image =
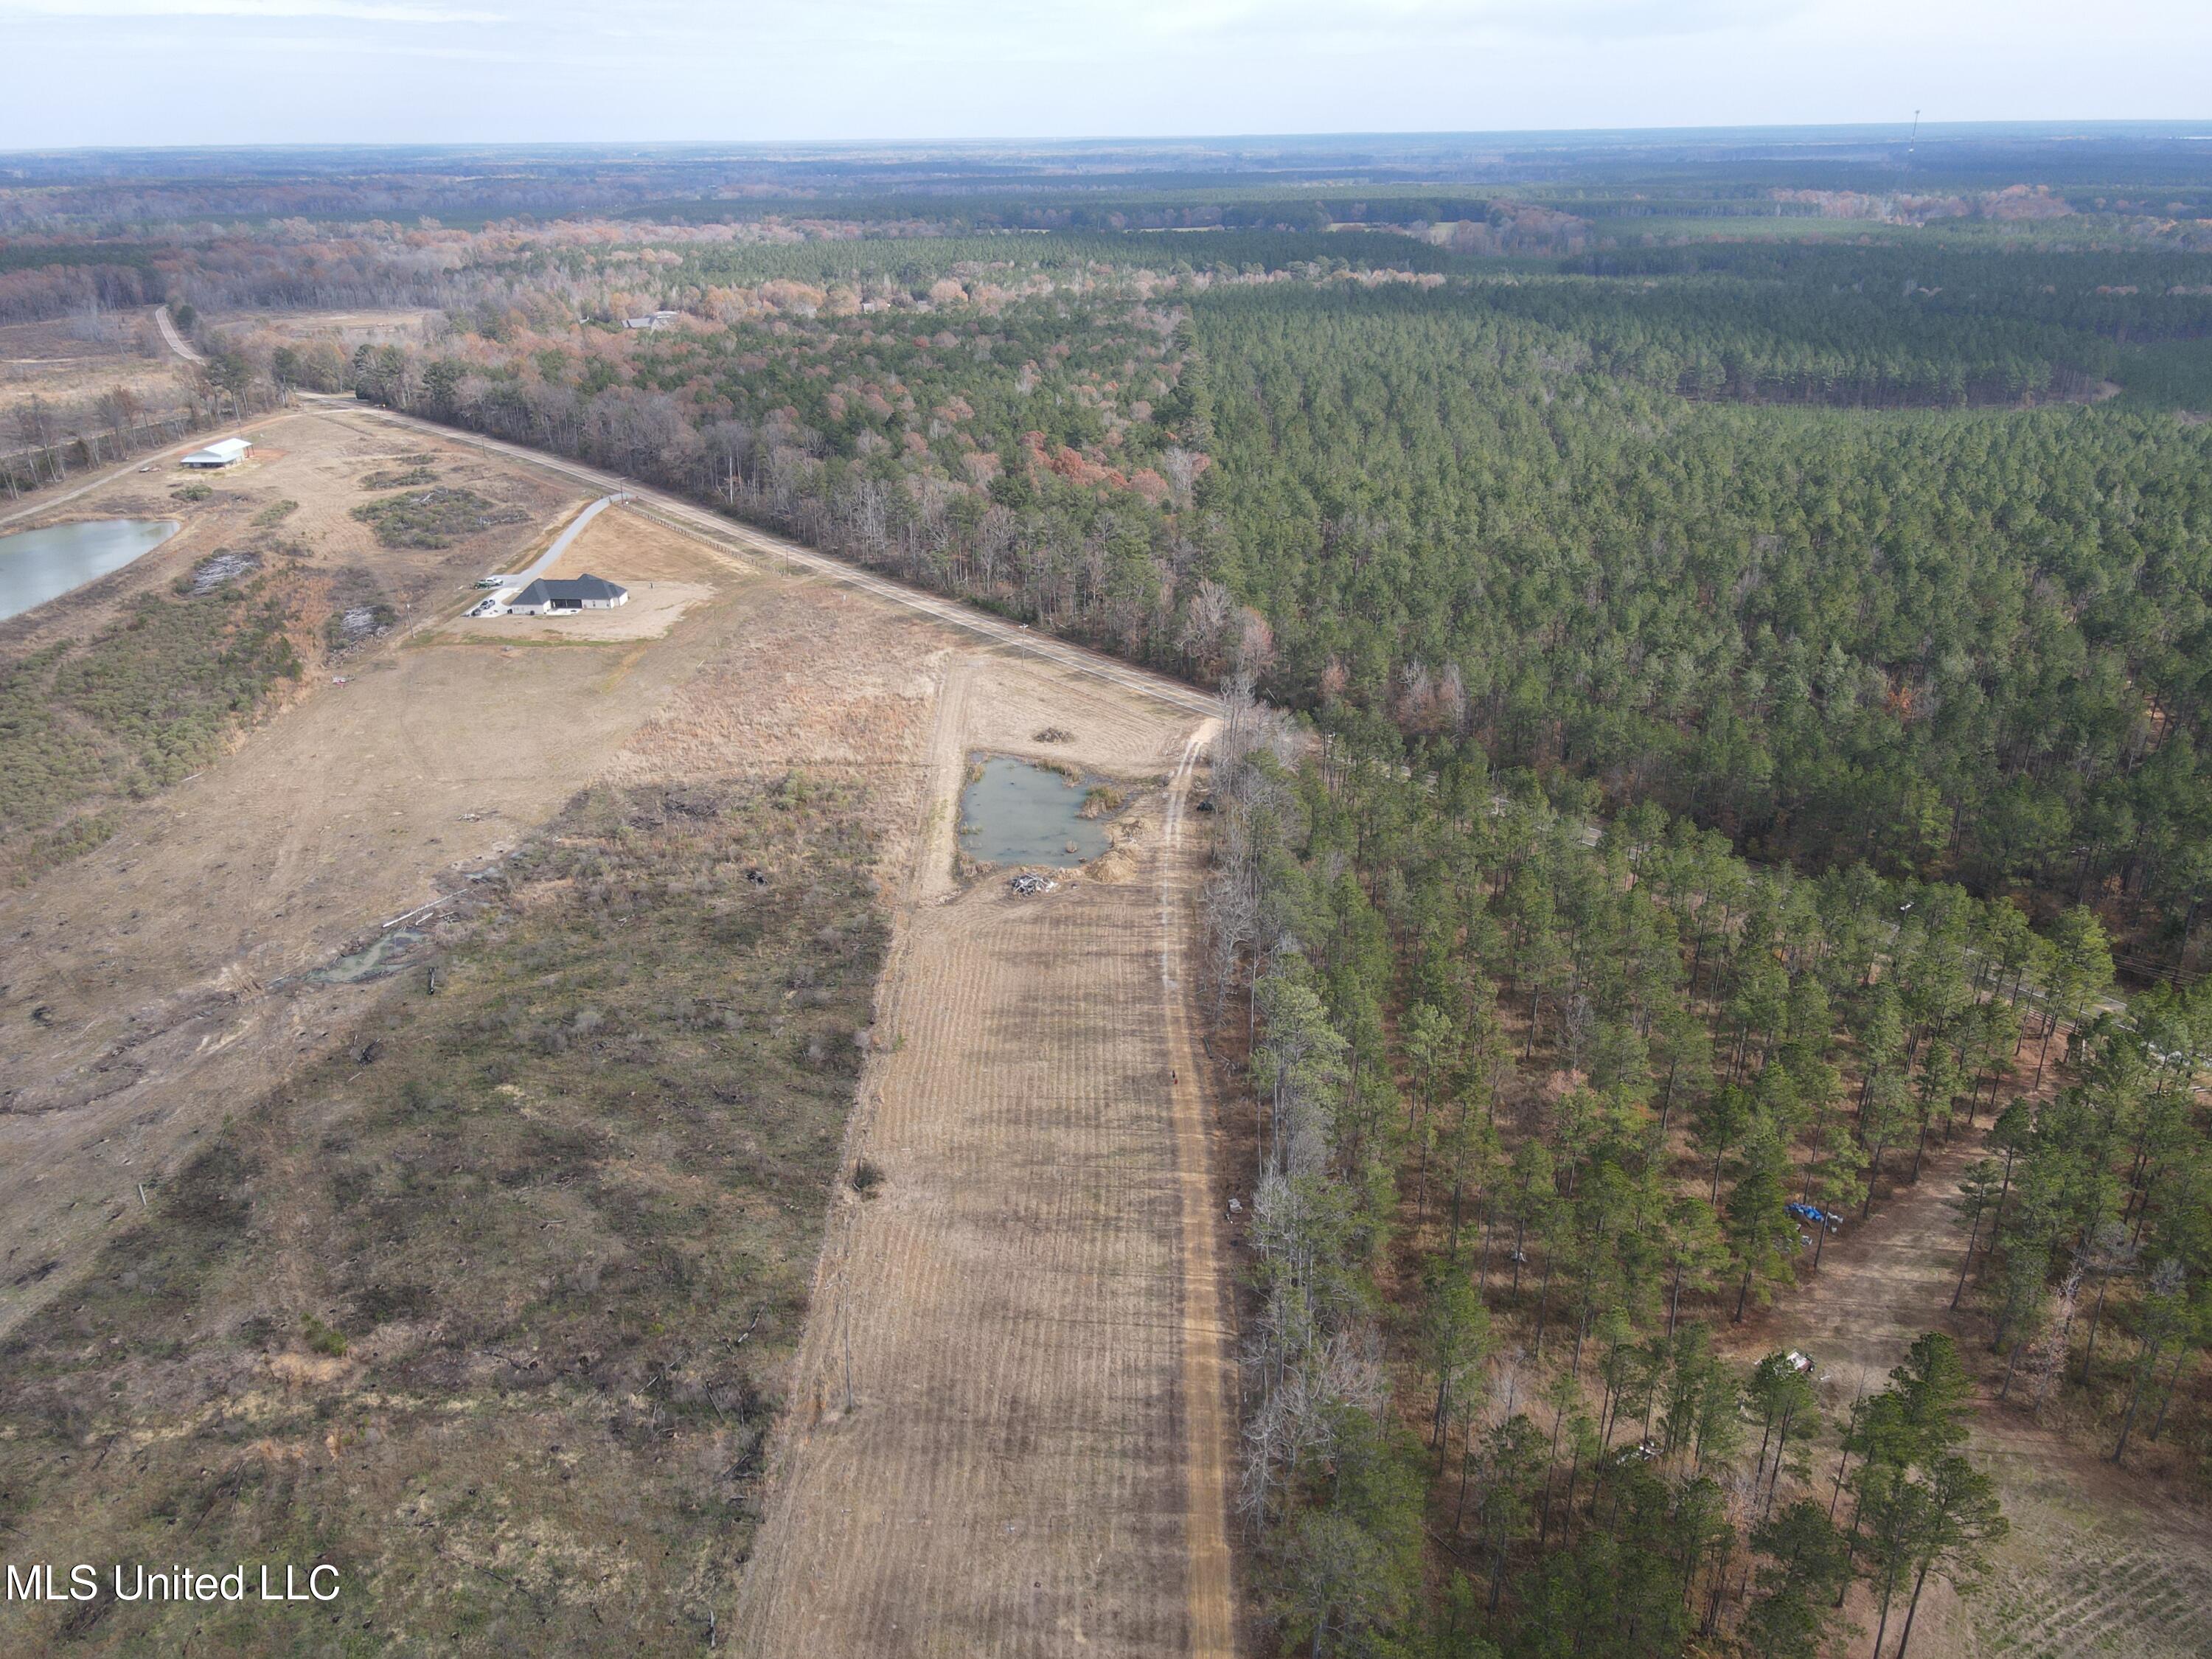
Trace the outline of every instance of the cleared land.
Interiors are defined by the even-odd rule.
[[[1191,850],[1179,827],[1194,723],[1166,715],[1139,721],[1115,694],[1037,682],[1035,671],[999,665],[953,677],[936,720],[933,809],[854,1133],[870,1185],[839,1194],[794,1395],[797,1407],[763,1541],[749,1575],[738,1626],[744,1652],[788,1656],[1224,1652],[1229,1644],[1218,1459],[1193,1466],[1194,1424],[1218,1443],[1228,1421],[1209,1193],[1187,1185],[1178,1121],[1200,1111],[1176,972]],[[951,884],[948,806],[967,752],[1042,752],[1153,782],[1128,809],[1121,880],[1076,880],[1042,897],[1020,898],[993,878],[961,891]],[[1074,741],[1046,748],[1031,738],[1048,708]]]
[[[149,416],[170,413],[186,402],[175,363],[160,341],[151,311],[106,314],[97,319],[74,319],[0,325],[0,452],[18,448],[21,439],[10,417],[14,410],[35,397],[60,406],[82,405],[118,387],[130,392]]]
[[[420,341],[429,313],[419,308],[404,307],[370,307],[343,311],[251,311],[220,314],[210,319],[225,331],[241,330],[264,331],[288,341],[301,343],[331,338],[349,354],[356,345]]]
[[[170,504],[166,477],[130,474],[68,505],[86,516],[167,506],[188,531],[138,566],[24,618],[0,648],[75,647],[224,548],[280,533],[301,552],[272,552],[307,672],[247,716],[194,778],[109,804],[108,839],[0,898],[0,1419],[1,1519],[71,1559],[170,1559],[181,1527],[197,1554],[341,1560],[350,1588],[338,1615],[248,1623],[187,1607],[0,1610],[0,1645],[108,1651],[435,1646],[457,1651],[696,1652],[710,1637],[780,1653],[1226,1651],[1230,1601],[1220,1474],[1230,1433],[1203,1115],[1177,980],[1194,851],[1180,814],[1198,720],[814,574],[748,558],[629,513],[604,514],[577,547],[601,574],[702,589],[657,638],[506,642],[453,628],[476,575],[529,559],[586,495],[552,475],[334,410],[270,422],[259,458],[199,503]],[[951,807],[969,745],[1066,758],[1139,784],[1098,874],[1034,903],[954,878]],[[524,516],[438,548],[386,547],[353,513],[370,473],[421,467]],[[904,1472],[927,1468],[941,1526],[868,1534],[857,1515],[915,1516]],[[343,983],[347,961],[410,911],[396,974]],[[788,1611],[736,1588],[763,1512],[761,1586],[795,1573],[805,1587]],[[823,1384],[853,1332],[855,1411]],[[936,1646],[889,1629],[884,1606],[927,1610]],[[866,1200],[840,1177],[860,1157],[886,1176]],[[856,1249],[890,1266],[865,1285],[839,1267]]]
[[[2154,1483],[2118,1471],[2013,1406],[1996,1405],[1995,1382],[1985,1379],[1971,1452],[1996,1480],[2012,1533],[1995,1551],[1990,1583],[1963,1600],[1946,1583],[1931,1583],[1914,1626],[1912,1653],[1940,1659],[1997,1654],[2051,1659],[2091,1652],[2137,1659],[2180,1659],[2202,1654],[2212,1619],[2212,1528],[2201,1513],[2166,1498]],[[1931,1159],[1917,1184],[1904,1188],[1866,1224],[1827,1244],[1819,1276],[1748,1328],[1759,1352],[1798,1345],[1818,1358],[1831,1411],[1840,1417],[1857,1394],[1878,1392],[1915,1337],[1929,1329],[1953,1330],[1969,1359],[1988,1360],[1985,1340],[1948,1308],[1965,1242],[1950,1207],[1964,1167],[1981,1152],[1978,1136]],[[1874,1620],[1863,1589],[1855,1602],[1869,1632]],[[1814,1470],[1816,1483],[1832,1474],[1832,1448]]]
[[[0,629],[10,659],[124,629],[140,603],[168,603],[171,585],[217,550],[255,544],[254,519],[283,500],[299,503],[280,524],[259,575],[283,602],[306,667],[227,742],[216,742],[188,781],[103,765],[60,812],[100,811],[109,832],[98,848],[0,896],[0,1332],[68,1279],[112,1222],[108,1196],[126,1197],[196,1129],[282,1079],[359,1010],[362,994],[338,987],[268,997],[269,983],[327,962],[358,936],[503,853],[585,781],[687,670],[684,663],[609,662],[590,677],[492,647],[407,647],[401,638],[410,622],[459,605],[463,577],[487,556],[520,555],[564,500],[537,479],[494,477],[477,456],[455,456],[455,468],[526,508],[527,520],[451,550],[385,550],[349,514],[361,471],[391,454],[374,437],[325,416],[297,416],[264,429],[274,456],[219,479],[209,501],[177,502],[165,477],[132,473],[69,506],[70,516],[167,514],[185,529],[146,559]],[[331,651],[329,619],[380,608],[392,617],[390,635]]]
[[[722,561],[696,540],[654,520],[617,507],[599,516],[584,530],[545,575],[561,579],[595,574],[629,588],[629,601],[618,608],[560,617],[515,616],[457,618],[443,629],[450,637],[512,641],[617,641],[658,638],[665,635],[689,611],[714,597],[714,574]]]

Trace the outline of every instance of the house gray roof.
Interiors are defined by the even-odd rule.
[[[556,609],[580,609],[587,600],[611,601],[624,597],[627,589],[595,575],[587,574],[574,579],[539,579],[532,581],[508,603],[510,608],[519,608],[550,603]]]

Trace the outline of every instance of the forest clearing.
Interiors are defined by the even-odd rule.
[[[334,668],[282,693],[222,763],[137,809],[88,801],[106,842],[40,873],[33,893],[58,916],[133,908],[129,948],[58,927],[27,988],[55,1059],[9,1121],[50,1163],[10,1210],[12,1249],[56,1238],[55,1279],[127,1216],[133,1182],[211,1131],[216,1103],[316,1075],[390,1009],[398,986],[305,978],[362,942],[365,894],[378,923],[432,896],[423,965],[466,952],[480,904],[465,879],[523,854],[563,800],[665,799],[671,787],[805,799],[847,829],[866,819],[886,963],[848,1127],[817,1113],[802,1138],[829,1201],[772,1250],[781,1302],[748,1302],[743,1451],[724,1471],[744,1522],[714,1547],[693,1539],[666,1640],[699,1620],[755,1653],[1048,1653],[1097,1641],[1125,1651],[1229,1653],[1243,1620],[1230,1571],[1234,1431],[1231,1270],[1210,1239],[1237,1182],[1211,1163],[1183,958],[1220,948],[1185,931],[1209,851],[1185,811],[1205,731],[1136,672],[972,616],[940,629],[933,600],[652,493],[587,527],[559,566],[630,583],[637,599],[622,611],[555,619],[462,617],[481,571],[526,565],[608,478],[591,469],[345,404],[257,422],[255,458],[197,501],[130,471],[68,504],[70,514],[177,512],[186,530],[157,553],[15,625],[27,650],[111,625],[164,580],[245,543]],[[2002,1638],[2057,1653],[2085,1606],[2127,1653],[2165,1659],[2203,1600],[2185,1567],[2201,1535],[2188,1516],[2051,1487],[2033,1436],[1990,1413],[1976,1434],[2020,1528],[1986,1600],[1964,1605],[1939,1582],[1917,1613],[1917,1650],[1949,1659]],[[1832,1394],[1875,1391],[1918,1329],[1940,1325],[1946,1200],[1966,1149],[1948,1144],[1811,1281],[1723,1345],[1810,1349]],[[958,872],[953,801],[975,752],[1024,756],[1123,781],[1133,794],[1094,876],[1031,899]],[[2147,1594],[2121,1615],[2048,1532],[2082,1527]],[[484,1610],[485,1631],[556,1630],[592,1596],[562,1575],[550,1625]],[[447,489],[472,492],[453,544],[438,532]],[[197,882],[204,902],[160,911],[144,896]],[[1600,860],[1620,830],[1590,825],[1574,844]],[[228,917],[236,945],[215,949],[198,909]],[[188,979],[149,1008],[144,987],[162,974]],[[704,1399],[736,1386],[690,1360]],[[624,1547],[583,1530],[578,1562]],[[1508,1004],[1505,1022],[1534,1050],[1540,1032]],[[813,1237],[823,1241],[811,1292],[801,1289]],[[45,1273],[15,1302],[41,1306]],[[2141,1537],[2174,1541],[2153,1562]]]
[[[9,734],[21,756],[61,743],[92,744],[97,766],[54,772],[17,760],[8,810],[16,884],[0,897],[9,940],[4,1006],[9,1024],[4,1259],[23,1279],[0,1292],[0,1326],[10,1326],[75,1273],[141,1178],[229,1103],[272,1086],[358,1002],[327,988],[272,1004],[263,988],[335,957],[347,942],[494,859],[575,788],[595,747],[609,752],[658,696],[650,673],[610,697],[594,697],[542,663],[480,653],[400,649],[398,631],[445,603],[481,558],[526,547],[533,531],[520,521],[457,550],[384,549],[351,514],[362,477],[394,459],[389,447],[323,416],[294,415],[262,429],[259,458],[197,501],[176,498],[173,476],[127,472],[64,510],[180,518],[183,531],[147,557],[7,625],[1,637],[17,660],[102,639],[126,697],[188,682],[232,640],[227,620],[255,605],[302,665],[262,679],[248,725],[185,708],[167,732],[109,726],[102,706],[57,701]],[[451,474],[518,502],[532,517],[559,511],[561,495],[456,454]],[[251,562],[225,588],[254,596],[225,605],[222,590],[179,605],[170,586],[227,550]],[[160,652],[124,650],[154,635],[133,618],[208,610],[211,632],[179,635]]]
[[[2139,1659],[2187,1659],[2212,1621],[2212,1526],[2201,1510],[2118,1476],[2110,1464],[2035,1414],[1996,1402],[1995,1377],[1984,1381],[1973,1440],[1976,1455],[1994,1473],[2013,1533],[1995,1552],[1990,1583],[1972,1599],[1941,1589],[1923,1609],[1913,1650],[1946,1659],[2003,1651],[2029,1659],[2060,1659],[2093,1639],[2100,1651]],[[1782,1345],[1814,1355],[1832,1410],[1878,1390],[1921,1330],[1949,1327],[1968,1340],[1973,1326],[1949,1309],[1964,1244],[1954,1212],[1962,1173],[1979,1148],[1967,1142],[1930,1159],[1920,1180],[1849,1239],[1832,1242],[1817,1276],[1732,1339],[1731,1349],[1748,1360]],[[1832,1468],[1814,1468],[1815,1486]]]
[[[150,317],[144,313],[124,313],[93,319],[0,324],[0,417],[10,417],[34,398],[59,406],[119,391],[148,416],[167,413],[183,401],[167,352],[161,348]],[[0,451],[15,446],[0,439]]]
[[[183,779],[149,774],[149,798],[50,794],[19,808],[98,820],[92,848],[32,869],[8,896],[7,1317],[9,1416],[39,1426],[3,1455],[27,1518],[95,1550],[125,1553],[185,1489],[210,1537],[331,1536],[388,1607],[453,1608],[467,1651],[524,1644],[594,1651],[584,1620],[627,1652],[731,1631],[737,1579],[763,1509],[765,1571],[787,1571],[859,1510],[820,1492],[822,1458],[860,1448],[884,1480],[932,1451],[954,1526],[787,1606],[838,1631],[922,1596],[995,1652],[1055,1651],[1070,1627],[1127,1632],[1147,1651],[1227,1650],[1232,1618],[1222,1480],[1232,1406],[1203,1164],[1205,1113],[1176,969],[1200,845],[1183,813],[1202,729],[1172,707],[622,510],[594,521],[564,560],[684,599],[651,638],[602,638],[536,622],[510,640],[456,622],[481,571],[523,564],[585,496],[500,459],[322,409],[262,424],[254,460],[190,502],[132,472],[70,504],[75,513],[174,511],[186,529],[151,556],[13,625],[25,653],[99,639],[223,550],[233,553],[303,660]],[[1130,782],[1110,856],[1036,904],[955,872],[951,805],[971,744],[1077,762]],[[429,475],[492,504],[446,546],[389,546],[360,509]],[[525,1557],[463,1498],[472,1469],[550,1462]],[[118,1609],[97,1624],[94,1646],[204,1633],[242,1651],[283,1651],[282,1629]],[[666,1391],[683,1457],[593,1425],[594,1401]],[[856,1313],[830,1262],[854,1249],[891,1264]],[[852,1340],[853,1407],[829,1394],[822,1365]],[[141,1448],[90,1476],[64,1473],[85,1444]],[[811,1319],[806,1279],[828,1201],[834,1227]],[[591,871],[635,870],[635,897],[609,897]],[[866,1199],[836,1177],[863,1158],[881,1173]],[[789,1403],[789,1450],[770,1467],[770,1427]],[[844,1135],[857,1073],[866,1109],[849,1158]],[[397,1534],[373,1524],[393,1504],[424,1518]],[[994,1577],[969,1571],[982,1538],[999,1540]],[[647,1271],[673,1249],[713,1273]],[[191,1363],[148,1369],[153,1354],[181,1341]]]
[[[1223,1474],[1229,1414],[1225,1291],[1209,1243],[1217,1205],[1200,1170],[1206,1130],[1179,963],[1201,847],[1182,827],[1201,728],[1109,693],[994,663],[981,672],[955,669],[936,715],[930,816],[853,1133],[866,1188],[837,1194],[770,1516],[740,1604],[741,1650],[767,1656],[879,1654],[1229,1653],[1231,1632]],[[951,880],[951,808],[969,752],[1046,752],[1147,782],[1123,813],[1124,873],[1025,898],[988,879],[962,890]],[[1073,735],[1042,750],[1031,734],[1049,717]]]

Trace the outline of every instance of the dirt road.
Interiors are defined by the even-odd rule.
[[[2212,1528],[2203,1516],[2041,1426],[2015,1404],[1996,1405],[1986,1388],[1971,1449],[1978,1462],[1995,1476],[2013,1534],[1996,1552],[1990,1583],[1964,1601],[1946,1585],[1931,1585],[1915,1625],[1912,1651],[1920,1659],[2002,1653],[2018,1659],[2061,1659],[2091,1652],[2130,1659],[2179,1659],[2203,1653],[2204,1632],[2212,1629]],[[1857,1393],[1879,1391],[1914,1339],[1927,1330],[1951,1329],[1976,1359],[1986,1334],[1948,1310],[1966,1240],[1949,1208],[1965,1169],[1981,1152],[1977,1137],[1931,1158],[1917,1185],[1905,1189],[1862,1229],[1829,1244],[1819,1278],[1742,1333],[1747,1354],[1794,1344],[1812,1353],[1826,1374],[1830,1407],[1840,1416]]]
[[[24,504],[0,515],[0,526],[36,518],[149,468],[161,471],[174,459],[204,447],[208,441],[204,430],[201,434],[156,450],[133,456],[121,464],[106,469],[64,490],[32,492]],[[278,410],[231,427],[233,433],[255,433],[290,418],[295,411]]]
[[[165,341],[174,353],[184,361],[194,363],[204,363],[205,358],[186,341],[177,326],[167,304],[155,307],[155,318]]]
[[[65,1287],[126,1212],[142,1180],[155,1188],[196,1133],[301,1065],[361,1005],[362,994],[336,985],[271,993],[270,983],[301,974],[508,848],[591,777],[688,675],[701,647],[681,637],[590,673],[541,652],[502,654],[495,645],[365,647],[342,665],[348,684],[317,672],[191,781],[117,809],[117,833],[97,850],[0,892],[0,1334]],[[88,485],[85,511],[177,515],[185,527],[161,548],[96,584],[8,623],[11,648],[36,649],[98,631],[142,593],[160,592],[221,545],[246,544],[254,512],[280,496],[297,503],[284,531],[306,553],[284,573],[303,597],[357,571],[405,617],[438,607],[482,558],[519,557],[576,496],[542,478],[495,473],[471,452],[441,452],[449,477],[494,490],[528,516],[483,536],[473,550],[384,550],[350,514],[361,471],[385,459],[370,429],[294,413],[264,422],[272,441],[207,502],[178,504],[129,466]]]
[[[723,1640],[767,1655],[1230,1654],[1234,1625],[1225,1507],[1232,1425],[1226,1297],[1184,964],[1200,849],[1185,812],[1213,700],[660,499],[599,516],[572,550],[625,581],[684,583],[708,593],[665,638],[501,643],[453,628],[468,578],[516,566],[599,477],[436,428],[393,423],[343,404],[289,416],[283,434],[132,580],[163,583],[275,498],[299,502],[285,528],[314,550],[301,580],[374,580],[404,623],[249,732],[200,779],[131,809],[110,844],[5,898],[11,1104],[0,1119],[0,1247],[15,1285],[0,1287],[0,1328],[46,1304],[205,1127],[343,1041],[368,992],[299,976],[511,847],[585,782],[746,774],[791,782],[861,769],[888,800],[878,870],[895,916],[851,1150],[883,1172],[871,1198],[839,1187],[744,1607],[721,1609]],[[975,749],[1072,762],[1127,786],[1114,854],[1039,900],[957,876],[952,823],[969,753]],[[433,451],[441,473],[527,507],[528,520],[441,553],[383,550],[351,515],[362,473],[402,447]]]

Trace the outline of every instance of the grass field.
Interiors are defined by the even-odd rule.
[[[589,791],[510,865],[501,891],[436,963],[415,963],[391,979],[345,1047],[227,1122],[104,1249],[67,1315],[25,1328],[0,1356],[0,1483],[8,1534],[76,1560],[167,1560],[185,1547],[195,1559],[339,1563],[350,1593],[313,1613],[94,1603],[65,1613],[0,1613],[8,1650],[160,1651],[371,1651],[405,1639],[563,1653],[697,1650],[752,1529],[763,1439],[776,1409],[780,1362],[795,1340],[884,943],[864,789],[795,779]]]
[[[386,458],[346,428],[319,416],[293,416],[258,429],[254,459],[213,481],[180,484],[175,469],[127,470],[108,484],[54,509],[52,520],[115,515],[178,520],[180,532],[148,556],[0,627],[0,878],[22,877],[103,843],[124,822],[129,805],[151,798],[214,762],[248,726],[301,694],[304,676],[352,642],[340,624],[349,609],[392,623],[416,607],[447,603],[480,564],[528,549],[561,499],[531,479],[493,473],[471,456],[451,469],[471,507],[441,537],[391,548],[361,515],[360,458]],[[194,574],[220,558],[241,572],[230,580],[195,584]]]
[[[57,408],[88,407],[102,394],[121,387],[131,394],[149,416],[167,415],[184,406],[187,398],[175,361],[154,332],[149,313],[111,313],[89,325],[76,319],[0,325],[0,453],[20,447],[12,412],[35,396]]]
[[[304,667],[288,633],[298,603],[297,585],[274,573],[243,578],[196,594],[180,577],[179,593],[140,593],[123,617],[78,647],[64,642],[0,660],[0,831],[11,850],[0,862],[25,876],[100,844],[121,822],[113,805],[172,786],[219,753],[238,722],[252,717],[281,682],[299,680]]]
[[[349,409],[270,422],[253,464],[179,511],[186,530],[138,567],[11,624],[10,649],[78,651],[215,554],[271,534],[294,543],[305,679],[234,728],[199,775],[118,805],[107,842],[0,895],[0,1016],[11,1035],[0,1136],[0,1532],[56,1559],[337,1563],[349,1587],[338,1603],[260,1620],[195,1604],[5,1609],[0,1652],[696,1652],[738,1641],[739,1571],[763,1525],[776,1563],[799,1570],[847,1509],[813,1452],[873,1449],[867,1504],[920,1458],[995,1543],[989,1581],[952,1573],[958,1541],[872,1555],[878,1576],[826,1585],[842,1621],[920,1596],[999,1651],[1026,1651],[1069,1612],[1161,1647],[1231,1612],[1218,1458],[1229,1442],[1210,1235],[1194,1066],[1174,1085],[1176,939],[1192,843],[1165,839],[1161,781],[1188,760],[1189,718],[827,581],[619,511],[596,520],[572,556],[646,594],[682,591],[649,637],[454,627],[482,570],[519,567],[565,517],[576,493],[433,436],[395,438]],[[1024,1215],[1022,1250],[963,1234],[1056,1305],[1109,1283],[1114,1312],[1079,1339],[953,1297],[878,1300],[854,1437],[824,1443],[815,1386],[840,1328],[815,1271],[825,1218],[878,1218],[908,1249],[915,1196],[952,1181],[976,1216]],[[957,884],[950,807],[969,744],[1068,757],[1127,787],[1118,848],[1047,912]],[[416,465],[529,515],[444,550],[386,546],[352,514],[373,471]],[[1042,1422],[1098,1422],[1066,1490],[1097,1510],[1087,1558],[1029,1528],[1062,1473]],[[887,1084],[902,1128],[841,1165],[852,1103]],[[943,1046],[896,1019],[878,1044],[875,1000],[917,1015],[942,975],[960,988]],[[1127,1172],[1077,1206],[1050,1198],[1067,1158],[1083,1150]],[[71,509],[130,513],[161,483],[129,473]],[[972,1078],[1027,1095],[1031,1074],[1057,1079],[1036,1110],[999,1112]],[[365,945],[414,933],[388,979],[353,981]],[[877,1413],[896,1386],[967,1402],[950,1413]],[[325,658],[325,622],[355,609],[385,620]],[[989,1353],[1011,1354],[1022,1388],[969,1393]],[[903,927],[925,978],[876,969]]]

